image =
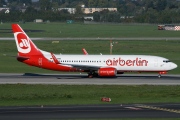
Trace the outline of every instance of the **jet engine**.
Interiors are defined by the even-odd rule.
[[[118,71],[114,68],[100,68],[98,71],[98,75],[102,77],[112,77],[116,76],[117,72]]]

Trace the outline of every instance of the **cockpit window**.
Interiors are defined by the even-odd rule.
[[[171,61],[169,60],[163,60],[163,62],[167,63]]]

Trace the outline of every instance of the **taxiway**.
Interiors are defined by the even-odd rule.
[[[4,107],[0,107],[0,119],[5,120],[25,120],[23,119],[29,120],[36,119],[41,120],[48,119],[46,120],[55,119],[102,119],[107,118],[105,119],[124,118],[155,118],[180,118],[180,103],[172,104],[118,104],[114,105],[107,103],[103,105],[83,105],[53,106],[46,106],[42,105],[38,106],[28,106]],[[158,78],[156,74],[128,74],[120,75],[115,78],[89,78],[84,74],[78,75],[80,74],[41,74],[25,73],[19,74],[15,73],[13,74],[9,74],[0,73],[0,84],[53,84],[82,85],[86,84],[99,85],[180,85],[180,75],[165,75],[164,74],[162,78]]]
[[[29,120],[36,119],[40,120],[44,119],[48,120],[53,119],[89,119],[89,118],[93,119],[97,119],[101,118],[102,119],[107,118],[105,119],[122,118],[153,118],[180,118],[180,104],[132,104],[120,105],[122,104],[116,105],[112,105],[108,104],[110,105],[89,105],[69,106],[41,106],[13,107],[1,107],[0,110],[0,119],[5,120],[25,120],[23,119]]]
[[[180,75],[163,75],[162,78],[158,78],[156,74],[126,74],[120,75],[115,78],[88,78],[86,74],[35,74],[31,73],[13,74],[7,74],[1,73],[0,76],[0,84],[58,84],[77,85],[180,85]]]

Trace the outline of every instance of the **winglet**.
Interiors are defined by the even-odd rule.
[[[88,53],[85,48],[82,48],[82,50],[84,54],[84,55],[88,55]]]
[[[51,51],[51,55],[53,60],[56,64],[60,64],[60,63]]]

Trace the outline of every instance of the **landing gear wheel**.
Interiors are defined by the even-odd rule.
[[[88,78],[93,78],[93,75],[92,74],[88,74]]]
[[[158,76],[158,78],[161,78],[162,77],[160,73]]]
[[[88,75],[89,78],[97,77],[99,75],[97,73],[93,72],[89,72]]]

